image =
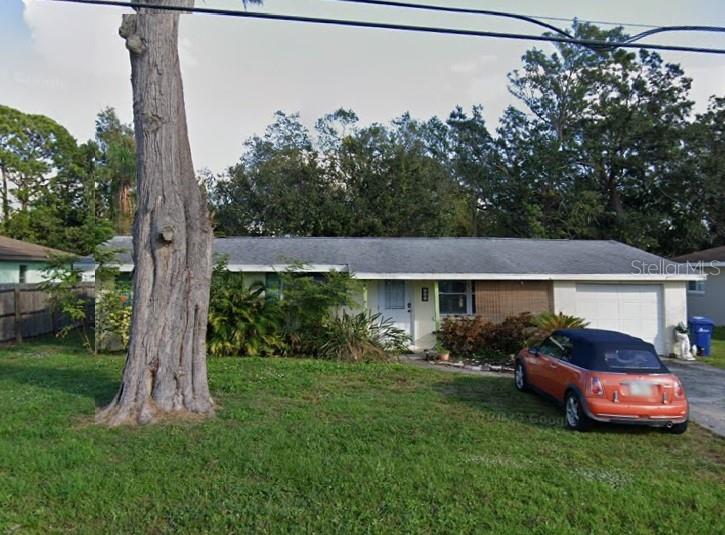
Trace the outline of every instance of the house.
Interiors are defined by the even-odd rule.
[[[38,283],[44,280],[43,270],[46,266],[49,258],[55,255],[69,255],[62,251],[39,245],[2,236],[0,236],[0,283]]]
[[[274,285],[279,273],[294,263],[302,262],[309,273],[323,273],[333,270],[350,272],[365,283],[361,301],[369,310],[381,313],[409,333],[416,349],[431,348],[435,342],[435,333],[442,318],[475,314],[495,323],[518,313],[551,311],[584,317],[593,327],[623,331],[653,343],[660,353],[671,353],[674,327],[687,318],[687,284],[704,279],[702,275],[681,272],[682,265],[614,241],[596,241],[484,238],[349,238],[232,237],[215,239],[214,254],[227,256],[230,271],[242,272],[249,284],[259,281]],[[120,272],[132,271],[131,237],[115,237],[108,246],[128,251],[117,258]]]
[[[695,316],[706,316],[713,320],[716,325],[725,325],[725,245],[684,255],[673,259],[675,261],[689,264],[690,268],[708,275],[706,280],[689,280],[687,296],[689,314]]]

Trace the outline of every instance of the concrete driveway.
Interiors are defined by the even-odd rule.
[[[667,367],[680,378],[685,388],[690,405],[690,416],[693,421],[721,436],[725,436],[725,370],[717,368],[696,362],[684,362],[671,359],[665,359]]]

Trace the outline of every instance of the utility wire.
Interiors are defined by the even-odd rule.
[[[725,49],[688,46],[605,41],[573,38],[557,35],[537,35],[503,32],[483,31],[377,22],[277,14],[236,10],[196,7],[186,7],[171,5],[147,3],[140,4],[132,1],[96,0],[48,0],[46,1],[80,4],[150,9],[187,13],[197,13],[221,16],[327,25],[391,30],[438,34],[484,37],[545,42],[554,42],[586,46],[593,49],[632,48],[715,54],[725,54]]]
[[[389,7],[442,12],[492,16],[519,20],[527,22],[543,27],[563,36],[574,39],[575,37],[566,31],[553,25],[541,21],[531,16],[508,12],[448,6],[424,4],[395,0],[333,0],[339,2]],[[626,38],[625,42],[632,43],[654,34],[670,32],[695,31],[700,32],[725,32],[725,28],[714,26],[688,25],[686,26],[655,26],[648,30]]]
[[[553,25],[541,21],[536,18],[530,16],[506,12],[469,8],[435,5],[420,4],[408,2],[387,0],[332,0],[339,2],[391,7],[433,11],[455,13],[494,16],[519,20],[531,23],[542,27],[569,38],[574,38],[571,34]]]

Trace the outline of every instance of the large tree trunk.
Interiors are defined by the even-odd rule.
[[[196,180],[189,146],[178,52],[178,12],[156,11],[140,7],[136,15],[125,15],[119,34],[125,37],[131,60],[135,132],[137,148],[137,212],[134,224],[134,241],[133,312],[130,343],[120,389],[110,405],[98,413],[97,422],[110,425],[145,423],[170,416],[213,414],[213,403],[208,390],[206,358],[206,337],[211,261],[212,233],[205,199]],[[193,5],[193,0],[153,0],[158,4]]]

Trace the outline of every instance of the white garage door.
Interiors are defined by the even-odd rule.
[[[664,353],[665,347],[662,302],[662,285],[620,285],[598,284],[577,284],[576,310],[578,315],[590,322],[589,327],[623,332],[640,338],[653,344],[659,353]]]

